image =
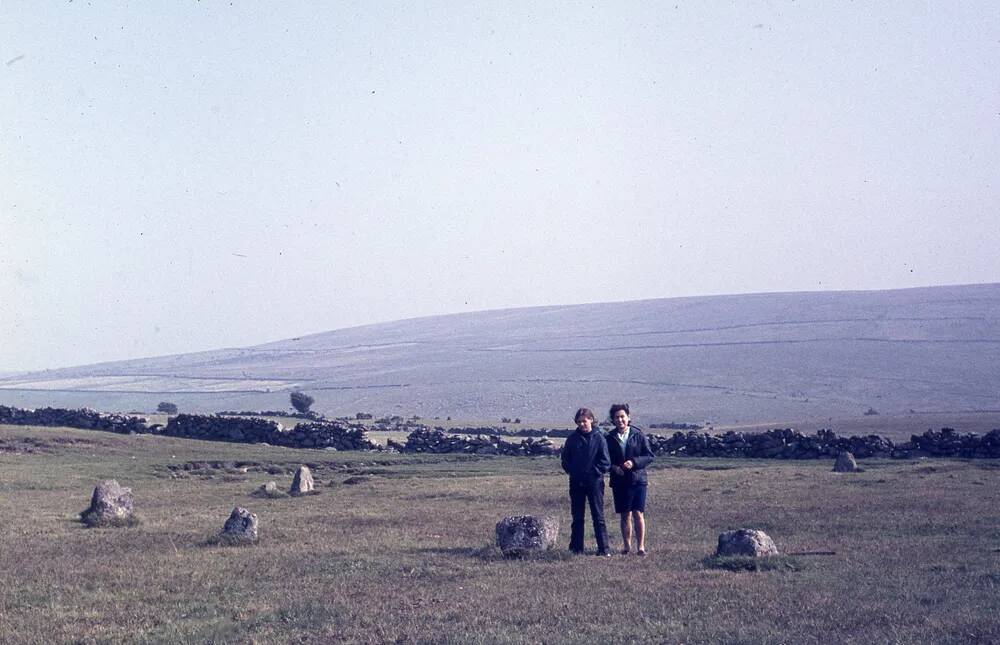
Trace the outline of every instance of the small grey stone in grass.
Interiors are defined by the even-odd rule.
[[[272,481],[267,482],[267,483],[260,485],[260,487],[252,493],[252,496],[264,498],[274,499],[287,497],[288,494],[278,489],[276,482]]]
[[[294,476],[289,494],[294,495],[302,495],[310,493],[314,490],[314,480],[311,472],[308,466],[302,465],[297,470]]]
[[[778,551],[774,542],[765,532],[753,529],[742,528],[727,531],[719,535],[716,556],[741,556],[760,557],[778,555]]]
[[[496,526],[496,543],[503,555],[508,557],[522,555],[527,552],[545,550],[554,546],[558,538],[559,522],[557,518],[549,516],[510,516],[502,519]]]
[[[850,451],[841,451],[837,457],[833,469],[834,472],[860,472],[861,470],[858,465],[854,456]]]
[[[130,488],[123,487],[115,480],[107,480],[102,482],[94,489],[89,507],[81,513],[81,521],[89,527],[128,526],[135,522],[134,513],[134,497]]]
[[[235,507],[225,523],[220,537],[221,541],[231,544],[252,544],[257,542],[259,538],[259,521],[257,515],[242,507]]]

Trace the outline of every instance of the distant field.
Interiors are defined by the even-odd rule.
[[[0,426],[0,642],[181,642],[190,643],[387,642],[519,643],[605,642],[984,643],[1000,641],[1000,463],[983,460],[866,461],[863,474],[834,475],[830,463],[659,459],[651,473],[649,557],[569,557],[566,483],[555,458],[493,458],[310,451],[62,429]],[[742,525],[766,529],[783,552],[833,555],[789,555],[776,571],[738,572],[704,568],[719,531]],[[553,513],[562,523],[559,548],[542,558],[505,562],[492,546],[494,525],[503,515]],[[109,476],[134,489],[143,524],[133,529],[87,530],[76,521],[96,482]],[[206,546],[236,504],[250,508],[262,518],[262,543],[249,549]],[[249,493],[270,479],[287,488],[295,466],[311,462],[322,494],[298,499],[257,499]]]

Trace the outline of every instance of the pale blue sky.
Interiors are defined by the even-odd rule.
[[[1000,281],[1000,3],[717,2],[623,3],[162,3],[4,2],[0,7],[0,370],[31,369],[252,344],[352,325],[432,314],[520,306],[743,292],[881,288]]]

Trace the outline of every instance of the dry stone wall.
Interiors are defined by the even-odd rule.
[[[281,425],[269,420],[254,418],[239,418],[181,414],[169,419],[168,424],[157,433],[174,437],[216,441],[224,441],[246,443],[266,443],[273,444],[275,439],[283,430]]]
[[[793,429],[774,429],[761,433],[747,433],[731,431],[721,435],[693,432],[677,432],[669,437],[649,435],[652,450],[657,454],[678,456],[771,458],[788,459],[818,459],[833,458],[842,451],[849,451],[858,457],[892,457],[896,449],[891,441],[875,435],[860,437],[839,437],[830,430],[822,430],[813,435],[805,435]]]
[[[291,429],[286,429],[278,423],[269,420],[247,417],[225,417],[182,414],[172,418],[159,433],[170,436],[208,440],[250,443],[263,443],[294,448],[317,448],[343,450],[379,450],[378,446],[367,439],[363,430],[359,428],[352,428],[335,423],[314,423],[300,424]]]
[[[981,436],[972,433],[960,434],[954,430],[945,428],[940,431],[929,430],[921,435],[912,435],[910,441],[898,445],[877,435],[841,437],[830,430],[821,430],[813,435],[806,435],[792,429],[775,429],[760,433],[729,432],[720,435],[692,432],[678,432],[669,437],[648,434],[652,449],[657,455],[732,458],[823,459],[834,458],[842,452],[851,452],[856,458],[965,457],[1000,458],[1000,428]]]
[[[337,423],[320,423],[300,424],[277,439],[287,442],[277,445],[285,445],[289,447],[308,448],[323,448],[341,450],[379,450],[380,446],[368,440],[365,432],[362,428],[345,426]]]
[[[145,418],[118,414],[103,414],[91,409],[68,409],[54,408],[24,409],[0,405],[0,424],[17,425],[31,425],[53,427],[67,427],[108,431],[122,434],[148,432]]]
[[[1000,458],[1000,428],[981,436],[944,428],[912,436],[909,442],[897,444],[876,435],[841,437],[830,430],[821,430],[813,435],[806,435],[792,429],[775,429],[760,433],[729,432],[719,435],[695,432],[676,432],[670,436],[647,434],[654,454],[668,456],[775,459],[832,459],[845,450],[858,458],[960,457],[965,458]],[[302,423],[289,430],[268,419],[181,414],[171,418],[166,426],[148,424],[146,418],[117,414],[105,414],[89,409],[72,410],[55,408],[23,409],[0,405],[0,424],[70,427],[123,433],[145,433],[206,440],[248,443],[260,443],[297,448],[321,448],[341,450],[382,450],[368,439],[363,426],[338,421]],[[490,455],[540,456],[558,454],[559,450],[547,437],[530,437],[517,443],[505,441],[498,435],[460,436],[406,421],[409,433],[405,444],[389,440],[388,447],[400,452],[455,453]]]
[[[390,439],[389,446],[401,452],[436,453],[459,453],[489,455],[506,455],[537,456],[558,454],[559,450],[548,438],[535,439],[529,438],[517,443],[503,441],[498,435],[468,437],[446,433],[439,429],[432,430],[424,427],[415,430],[409,434],[404,445]]]
[[[31,410],[0,406],[0,424],[63,427],[109,431],[119,433],[155,434],[182,438],[243,443],[264,443],[295,448],[330,448],[340,450],[378,450],[378,446],[367,439],[362,428],[346,426],[338,423],[313,423],[301,424],[290,430],[270,420],[248,417],[229,417],[182,414],[170,418],[166,426],[155,424],[149,425],[146,418],[116,414],[104,414],[88,409],[73,410],[50,408]]]
[[[995,429],[981,437],[973,433],[962,434],[951,428],[944,428],[939,431],[929,430],[922,435],[913,435],[910,442],[899,447],[899,449],[912,453],[924,454],[928,456],[937,457],[1000,458],[1000,429]]]

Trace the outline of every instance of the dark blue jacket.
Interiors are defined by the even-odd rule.
[[[595,429],[588,433],[575,431],[567,438],[561,452],[561,460],[562,468],[570,476],[570,486],[577,487],[591,487],[599,480],[603,480],[603,476],[609,469],[611,464],[606,439],[601,431]]]
[[[645,486],[648,480],[645,468],[654,458],[648,439],[639,428],[631,425],[629,437],[623,450],[617,436],[617,429],[610,432],[605,436],[612,465],[621,467],[624,461],[633,460],[633,468],[621,475],[611,472],[610,481],[611,487]]]

